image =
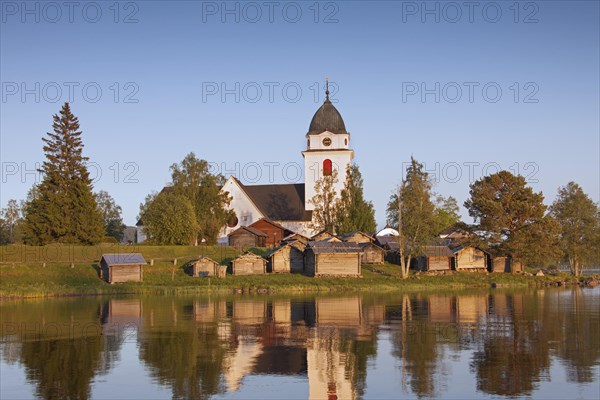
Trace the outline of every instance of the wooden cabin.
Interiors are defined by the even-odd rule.
[[[297,241],[302,243],[306,246],[308,244],[309,238],[305,236],[298,233],[293,233],[281,239],[283,240],[281,241],[287,243]]]
[[[370,243],[374,241],[373,237],[363,232],[359,231],[354,231],[341,236],[341,240],[345,242],[358,243]]]
[[[232,275],[257,275],[266,273],[266,266],[267,260],[258,255],[251,252],[247,252],[242,255],[236,258],[231,262],[232,270]]]
[[[198,277],[215,276],[219,278],[225,278],[226,272],[226,266],[221,265],[217,262],[207,257],[203,256],[196,260],[189,262],[191,275],[194,277]]]
[[[228,234],[229,246],[241,249],[245,247],[266,247],[267,234],[257,229],[247,226],[243,226]]]
[[[318,242],[309,242],[305,252],[305,273],[310,276],[348,276],[359,277],[361,274],[361,261],[362,249],[358,244],[323,240]]]
[[[315,241],[316,242],[328,239],[336,238],[336,236],[331,233],[327,231],[323,231],[319,232],[313,236],[312,235],[311,241]]]
[[[304,269],[304,255],[302,250],[300,250],[295,246],[289,243],[286,243],[270,252],[266,257],[268,261],[267,266],[267,271],[271,273],[302,273]]]
[[[271,247],[277,247],[283,239],[285,237],[293,233],[293,232],[279,224],[272,221],[266,218],[262,218],[248,226],[251,228],[257,229],[257,230],[266,234],[266,246]]]
[[[451,270],[454,254],[446,245],[431,245],[429,246],[425,246],[424,251],[424,255],[417,257],[417,268],[421,271],[438,271]]]
[[[382,248],[371,242],[367,242],[365,243],[358,243],[362,250],[362,255],[361,262],[364,264],[383,264],[385,260],[386,251]]]
[[[121,254],[103,254],[100,260],[100,268],[101,278],[111,284],[115,283],[130,282],[143,282],[143,266],[146,262],[142,255],[138,253],[123,253]]]
[[[511,265],[509,257],[501,256],[491,256],[490,261],[489,272],[511,272]]]
[[[454,255],[453,262],[453,269],[460,270],[487,270],[487,254],[480,249],[470,246],[463,247],[461,244],[460,246],[450,249]]]

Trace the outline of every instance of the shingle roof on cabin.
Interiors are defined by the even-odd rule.
[[[324,254],[345,253],[349,254],[354,253],[361,253],[362,249],[359,245],[355,243],[341,242],[334,242],[325,240],[323,241],[313,242],[309,242],[308,247],[316,254]]]
[[[121,253],[119,254],[103,254],[101,260],[104,259],[105,263],[110,266],[111,265],[128,265],[133,264],[131,265],[147,264],[144,258],[141,254],[137,253]]]
[[[247,231],[257,236],[265,237],[269,236],[267,234],[255,228],[253,228],[249,226],[242,226],[229,234],[228,236],[231,236],[243,230]]]
[[[423,249],[424,255],[428,257],[453,257],[454,253],[452,252],[448,246],[442,245],[433,245],[429,246],[425,246]]]
[[[373,237],[370,235],[361,231],[355,230],[357,231],[353,231],[346,234],[341,237],[341,240],[346,241],[350,238],[357,234],[365,237],[372,241],[373,241]]]

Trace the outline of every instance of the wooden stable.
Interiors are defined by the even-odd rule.
[[[460,270],[487,270],[487,254],[483,251],[477,248],[469,246],[465,247],[459,246],[450,250],[454,253],[453,269]]]
[[[343,242],[337,242],[321,241],[319,242],[309,242],[305,252],[305,273],[310,276],[348,276],[359,277],[361,274],[361,261],[362,249],[358,244]]]
[[[304,254],[300,249],[290,243],[286,243],[270,252],[266,257],[268,261],[267,266],[267,271],[271,273],[302,273],[304,269]]]
[[[370,243],[374,241],[373,237],[363,232],[359,231],[353,231],[342,236],[341,239],[342,241],[354,243]]]
[[[111,284],[115,283],[132,282],[143,282],[143,266],[147,263],[140,253],[123,253],[121,254],[103,254],[100,260],[100,272],[101,278]]]
[[[384,249],[371,242],[367,242],[365,243],[360,243],[359,245],[362,250],[362,255],[361,262],[364,264],[383,264],[385,260],[385,255],[386,253]]]
[[[251,227],[243,226],[228,234],[229,245],[236,248],[241,249],[245,247],[265,247],[267,239],[267,234],[257,229]]]
[[[226,272],[226,266],[221,265],[217,262],[208,257],[203,256],[196,260],[189,262],[191,275],[194,277],[198,277],[215,276],[219,278],[225,278]]]
[[[266,234],[266,247],[277,247],[283,239],[285,237],[293,233],[289,230],[281,225],[270,220],[266,218],[262,218],[248,226]]]
[[[452,251],[445,245],[432,245],[424,247],[424,255],[417,257],[417,268],[421,271],[440,271],[451,270],[452,266],[452,262],[454,255]]]
[[[231,262],[232,270],[232,275],[258,275],[266,273],[266,266],[267,260],[251,252],[246,252],[246,253],[238,257]]]

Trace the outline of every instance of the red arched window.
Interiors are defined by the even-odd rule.
[[[323,174],[324,176],[328,176],[332,175],[332,161],[329,159],[325,159],[323,162]]]

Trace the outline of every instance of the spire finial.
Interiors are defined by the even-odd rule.
[[[329,82],[329,78],[330,77],[326,76],[326,93],[325,91],[326,97],[326,101],[329,101],[329,88],[328,84]]]

